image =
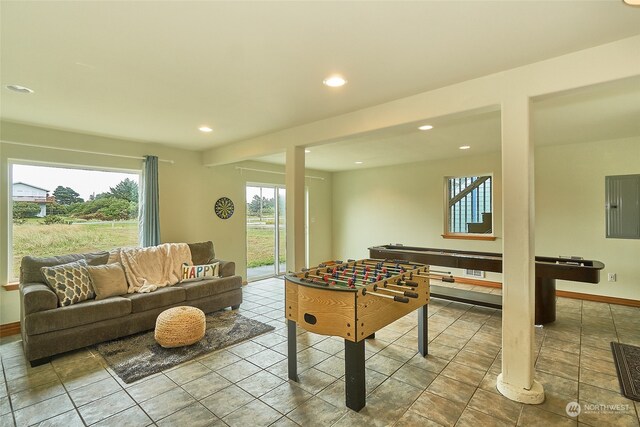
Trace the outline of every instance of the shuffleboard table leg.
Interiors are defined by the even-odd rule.
[[[288,378],[296,382],[299,381],[297,373],[297,344],[296,327],[296,323],[292,320],[287,320],[288,336]]]
[[[426,356],[428,353],[428,304],[426,304],[418,309],[418,348],[419,352],[422,356]]]
[[[351,409],[357,412],[365,406],[366,402],[365,365],[365,341],[353,342],[345,340],[345,390],[346,406]]]

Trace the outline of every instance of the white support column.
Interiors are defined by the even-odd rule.
[[[530,135],[530,123],[529,98],[525,95],[520,95],[505,100],[502,105],[502,183],[503,217],[503,291],[502,330],[502,371],[497,380],[497,388],[506,398],[523,403],[535,404],[544,402],[544,391],[542,385],[534,380],[535,331],[534,326],[535,285],[534,210],[534,158],[533,145]]]
[[[287,147],[286,154],[285,182],[286,188],[286,263],[287,271],[300,271],[305,265],[305,155],[304,147],[295,147]]]

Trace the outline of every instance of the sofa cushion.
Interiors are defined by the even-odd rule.
[[[104,320],[125,316],[131,314],[131,302],[125,298],[117,297],[101,301],[91,300],[84,301],[73,305],[34,313],[27,315],[25,319],[25,324],[27,335],[33,335],[40,334],[90,324]]]
[[[66,264],[55,266],[41,268],[42,273],[46,280],[48,285],[53,289],[57,296],[61,306],[68,306],[86,300],[95,298],[90,276],[87,267],[87,263],[85,259],[80,260]]]
[[[210,278],[219,277],[219,263],[211,263],[213,264],[199,265],[190,265],[184,264],[182,267],[182,276],[180,283],[184,283],[190,281],[196,281],[205,279]]]
[[[220,294],[234,289],[238,289],[242,287],[242,280],[240,276],[232,276],[234,277],[208,279],[195,282],[184,283],[177,285],[186,291],[186,300],[189,301],[212,296]]]
[[[152,292],[146,293],[135,293],[124,296],[131,301],[131,312],[136,313],[179,303],[185,301],[186,297],[186,293],[183,288],[175,286],[169,287],[162,287]]]
[[[104,251],[100,252],[81,254],[72,254],[59,256],[45,257],[38,257],[26,256],[22,258],[20,270],[20,283],[47,283],[41,271],[41,267],[48,267],[70,263],[81,259],[85,259],[89,265],[99,265],[107,263],[109,252]]]
[[[123,268],[120,263],[115,263],[96,266],[88,266],[87,268],[92,280],[93,288],[96,294],[96,300],[104,299],[113,296],[123,295],[127,294],[128,287]]]
[[[192,262],[195,265],[199,265],[210,264],[214,262],[215,257],[215,253],[213,244],[210,240],[206,242],[192,243],[188,244],[191,252]]]

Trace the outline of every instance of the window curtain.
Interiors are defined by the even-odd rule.
[[[140,240],[143,247],[154,246],[160,244],[159,198],[158,173],[158,158],[155,156],[145,156],[144,165],[141,182],[140,207]]]

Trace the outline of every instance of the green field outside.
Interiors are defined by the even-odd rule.
[[[138,246],[138,222],[132,221],[100,222],[96,223],[58,224],[44,225],[41,219],[29,219],[23,224],[13,224],[13,277],[17,278],[19,274],[19,268],[22,257],[27,255],[36,256],[48,256],[109,250],[119,247],[132,246]],[[247,227],[248,263],[248,268],[274,264],[273,246],[274,242],[274,228],[252,227]],[[281,230],[280,239],[284,242],[284,230]],[[280,257],[280,262],[284,262],[285,258],[283,253]]]
[[[26,255],[37,256],[47,256],[108,250],[125,246],[138,246],[138,223],[134,221],[90,223],[86,224],[57,224],[45,225],[39,220],[30,220],[23,224],[13,224],[13,275],[16,279],[19,275],[19,268],[22,257]]]

